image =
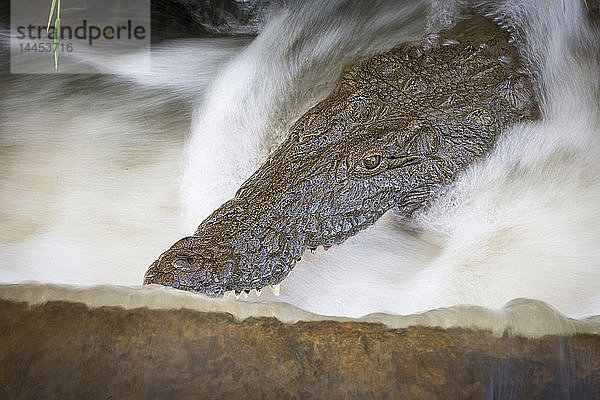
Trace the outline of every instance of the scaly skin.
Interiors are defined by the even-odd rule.
[[[437,42],[428,46],[406,44],[358,63],[344,73],[336,89],[324,100],[312,108],[295,123],[288,137],[258,170],[243,184],[234,197],[212,213],[198,228],[194,235],[181,239],[155,261],[145,275],[144,284],[154,283],[218,296],[229,290],[240,292],[280,283],[307,249],[338,244],[377,221],[384,213],[393,208],[408,218],[432,199],[441,188],[451,183],[459,172],[472,162],[488,153],[501,131],[520,120],[536,118],[537,110],[529,79],[520,71],[519,58],[507,35],[490,22],[480,18],[474,18],[438,35]]]

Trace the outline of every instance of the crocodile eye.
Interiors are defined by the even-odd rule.
[[[381,161],[381,156],[379,155],[372,155],[368,157],[367,157],[362,161],[364,168],[368,170],[372,170],[376,168],[380,165]]]

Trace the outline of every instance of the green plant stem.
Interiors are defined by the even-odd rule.
[[[49,29],[52,17],[54,12],[56,0],[52,0],[51,8],[49,17],[47,25],[47,30]]]
[[[54,33],[53,37],[54,51],[54,64],[55,70],[58,70],[58,47],[60,36],[60,18],[61,0],[58,0],[58,4],[56,5],[56,0],[52,0],[51,8],[47,26],[47,32],[49,29],[52,18],[54,14],[55,6],[56,6],[56,17],[54,25]]]

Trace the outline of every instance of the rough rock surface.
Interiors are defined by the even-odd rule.
[[[581,334],[568,337],[550,336],[534,339],[507,336],[499,337],[483,330],[425,328],[389,329],[379,324],[325,321],[284,324],[273,318],[250,318],[240,322],[228,314],[197,312],[183,309],[175,310],[124,309],[113,307],[91,309],[81,303],[53,302],[38,306],[2,300],[0,308],[0,399],[69,398],[121,399],[125,398],[208,399],[232,398],[257,399],[479,399],[483,398],[506,399],[600,399],[600,336]]]

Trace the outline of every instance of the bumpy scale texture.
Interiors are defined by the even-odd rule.
[[[501,130],[523,119],[537,118],[537,108],[529,79],[523,72],[516,49],[509,43],[507,34],[486,19],[475,17],[429,39],[426,45],[405,44],[351,66],[342,76],[334,92],[311,109],[294,124],[288,137],[257,171],[243,184],[234,197],[212,213],[198,228],[194,235],[181,239],[155,261],[146,273],[144,283],[153,283],[215,295],[231,290],[241,292],[276,284],[284,279],[307,248],[339,244],[376,221],[391,208],[408,218],[454,180],[462,169],[491,150]]]

